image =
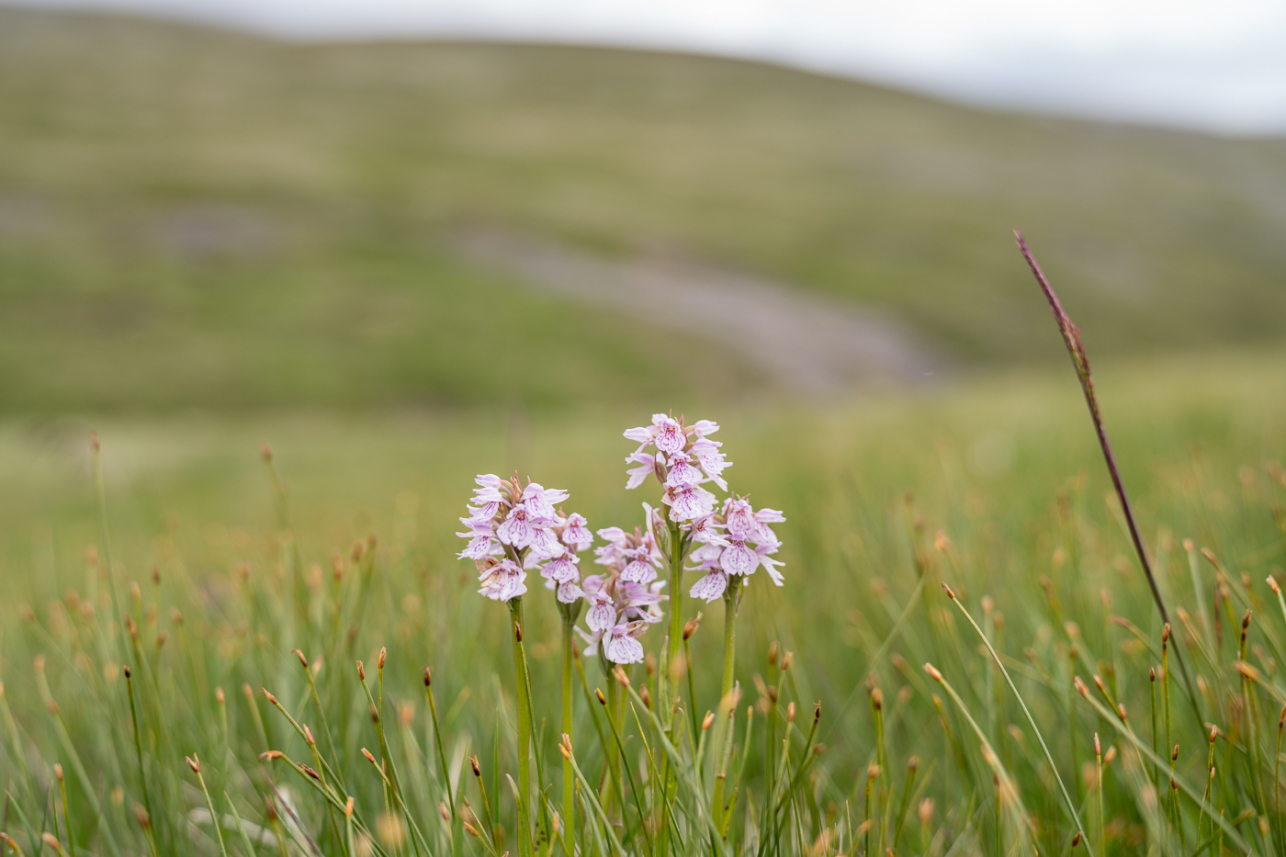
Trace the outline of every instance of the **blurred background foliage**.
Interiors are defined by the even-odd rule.
[[[0,413],[8,414],[587,405],[781,393],[784,384],[708,337],[550,291],[462,251],[462,237],[478,230],[548,242],[587,257],[615,260],[680,259],[759,277],[904,324],[955,373],[1063,359],[1042,303],[1012,245],[1010,229],[1022,226],[1085,333],[1091,356],[1144,355],[1277,340],[1286,316],[1286,140],[1240,139],[978,111],[862,84],[752,63],[681,55],[549,46],[432,43],[292,44],[227,31],[140,19],[0,9]]]

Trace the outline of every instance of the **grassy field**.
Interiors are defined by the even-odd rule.
[[[738,681],[758,710],[746,750],[728,846],[735,852],[836,853],[1068,853],[1075,828],[1017,700],[937,585],[947,581],[991,637],[1042,733],[1096,853],[1190,854],[1214,835],[1229,853],[1275,853],[1282,831],[1274,762],[1284,617],[1263,579],[1283,565],[1279,461],[1286,411],[1281,355],[1271,351],[1099,367],[1099,386],[1109,428],[1172,614],[1205,721],[1220,727],[1208,814],[1140,754],[1180,745],[1173,779],[1202,798],[1209,744],[1175,674],[1155,732],[1147,670],[1159,666],[1161,625],[1131,551],[1070,372],[1011,377],[917,398],[871,399],[828,408],[706,413],[721,420],[732,488],[784,512],[785,597],[755,576],[741,612]],[[645,414],[607,409],[574,417],[502,417],[124,421],[101,424],[113,571],[108,575],[83,425],[9,423],[3,441],[6,596],[0,610],[4,700],[15,720],[0,759],[13,799],[6,829],[31,853],[19,812],[35,830],[64,817],[52,763],[63,765],[76,845],[94,853],[143,853],[148,845],[132,809],[147,800],[161,853],[218,853],[204,799],[182,757],[198,752],[233,854],[245,849],[222,795],[266,842],[249,850],[279,853],[263,800],[275,783],[299,817],[280,828],[292,853],[309,853],[305,832],[329,855],[347,847],[306,778],[256,755],[274,748],[314,768],[308,747],[257,690],[268,688],[301,723],[332,734],[318,746],[374,839],[355,853],[415,851],[358,748],[379,746],[351,661],[363,658],[374,694],[376,651],[389,647],[382,688],[388,742],[411,817],[433,854],[452,848],[436,804],[447,799],[419,673],[431,664],[449,777],[490,835],[466,754],[481,756],[484,787],[513,849],[514,704],[505,610],[479,597],[453,532],[475,472],[520,470],[567,489],[594,527],[633,521],[651,489],[625,493],[620,431]],[[528,597],[525,633],[550,812],[560,808],[556,751],[559,623],[548,594],[536,587]],[[645,717],[625,729],[640,804],[603,799],[629,854],[639,850],[661,804],[642,743],[660,753]],[[692,641],[695,702],[679,714],[716,708],[722,608],[713,604]],[[595,702],[577,692],[573,745],[584,773],[597,785],[605,757]],[[799,776],[768,777],[764,759],[788,746],[788,773],[806,759],[809,713],[820,700],[823,753]],[[679,789],[675,851],[706,851],[696,795]],[[273,487],[258,451],[267,439],[288,487],[291,534],[277,525]],[[147,795],[140,779],[121,662],[133,663]],[[112,620],[109,579],[141,634],[133,645]],[[1128,714],[1128,730],[1109,718],[1090,680],[1096,673]],[[316,665],[321,717],[291,649],[298,645]],[[1236,673],[1242,612],[1254,609],[1244,655],[1255,681]],[[763,829],[768,788],[782,801],[779,829]],[[964,711],[919,668],[928,661],[942,670]],[[788,674],[766,661],[772,640],[794,655]],[[378,537],[373,566],[349,552],[370,533]],[[868,691],[875,686],[885,699],[880,739]],[[487,854],[486,841],[456,831],[465,853]],[[611,683],[586,659],[586,690]],[[762,681],[777,681],[782,697],[769,706]],[[1213,550],[1223,572],[1182,544]],[[1100,708],[1073,692],[1079,674]],[[598,851],[582,813],[584,853]],[[1094,732],[1108,759],[1095,770]],[[685,618],[705,605],[683,598]],[[658,652],[661,628],[644,638]]]
[[[1095,354],[1137,354],[1276,340],[1285,317],[1286,144],[980,112],[874,87],[761,65],[697,57],[574,48],[456,44],[290,45],[234,33],[150,21],[0,10],[0,411],[58,413],[396,406],[652,401],[657,396],[760,391],[773,385],[722,347],[543,293],[469,262],[455,247],[460,230],[481,228],[547,240],[614,258],[671,256],[767,277],[812,292],[891,312],[964,367],[1060,358],[1008,236],[1020,224],[1062,289]]]

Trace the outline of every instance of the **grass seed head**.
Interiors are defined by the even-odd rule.
[[[60,783],[64,783],[64,775],[62,765],[56,762],[53,766],[53,771],[56,778]]]
[[[348,796],[345,805],[344,812],[345,818],[351,818],[353,814],[355,801],[353,796]]]
[[[221,687],[216,687],[215,692],[215,698],[218,705],[222,707],[226,705],[226,699],[224,691]]]
[[[924,663],[924,671],[932,678],[939,683],[943,683],[943,677],[940,671],[930,663]]]
[[[382,670],[385,666],[387,655],[387,649],[382,646],[378,656],[377,666],[378,664],[378,669]]]
[[[702,731],[706,731],[710,729],[715,719],[715,714],[711,711],[707,711],[701,723],[701,727]]]
[[[474,775],[480,778],[482,774],[479,761],[477,755],[471,755],[469,759],[470,766]]]
[[[199,759],[194,757],[185,757],[186,762],[192,771],[199,776],[201,773],[201,768]]]
[[[361,660],[357,660],[356,664],[359,680],[365,682],[365,674],[364,665]]]
[[[921,800],[918,809],[918,818],[922,826],[930,823],[934,814],[934,800],[927,797]]]
[[[431,669],[427,664],[423,669],[423,683],[426,688],[431,687],[432,678]]]

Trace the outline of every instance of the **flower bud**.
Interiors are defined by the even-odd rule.
[[[702,731],[707,731],[712,725],[715,719],[715,715],[712,711],[708,711],[702,720],[701,727]]]

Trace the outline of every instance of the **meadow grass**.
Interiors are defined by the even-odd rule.
[[[690,640],[692,686],[670,729],[662,728],[660,673],[635,666],[627,688],[581,658],[570,743],[579,797],[575,843],[583,853],[894,854],[1029,853],[1277,853],[1281,847],[1278,711],[1286,697],[1277,673],[1286,615],[1265,578],[1282,574],[1281,449],[1286,380],[1273,353],[1096,369],[1108,428],[1175,626],[1165,640],[1075,389],[1064,375],[1009,378],[921,397],[869,400],[839,407],[730,408],[721,418],[733,489],[782,510],[786,589],[752,577],[740,613],[735,731],[704,719],[718,709],[723,611],[710,604]],[[594,527],[634,521],[642,494],[623,492],[623,430],[639,415],[601,411],[574,418],[388,417],[102,425],[107,532],[100,525],[87,434],[78,433],[74,463],[61,463],[29,425],[7,428],[2,632],[4,829],[24,853],[38,853],[45,833],[68,853],[526,853],[515,825],[516,717],[509,613],[476,595],[472,567],[454,559],[456,522],[476,471],[520,469],[566,487]],[[562,813],[558,615],[543,589],[532,587],[522,620],[534,710],[533,854],[563,848],[552,820]],[[1192,670],[1196,699],[1166,669],[1178,647]],[[273,439],[279,484],[257,455],[263,439]],[[731,806],[711,805],[720,772]],[[627,714],[610,721],[595,692]],[[659,655],[664,635],[654,630],[644,641]],[[682,599],[685,622],[705,605]]]

